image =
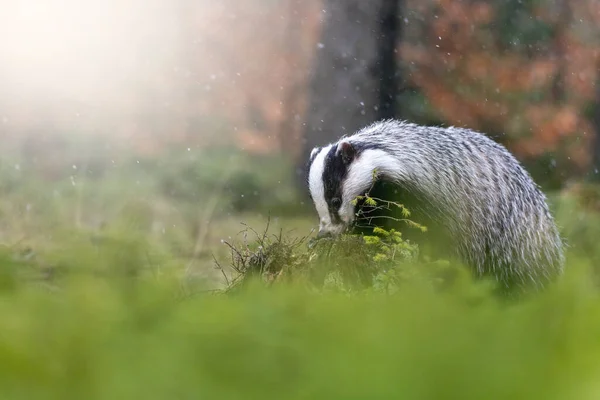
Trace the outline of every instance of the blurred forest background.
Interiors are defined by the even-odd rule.
[[[599,399],[600,362],[600,184],[600,1],[592,0],[21,0],[0,2],[0,377],[0,399],[43,399],[288,398],[527,399]],[[397,232],[381,240],[345,241],[325,249],[326,258],[301,241],[317,224],[317,216],[307,195],[303,169],[309,150],[389,116],[421,124],[462,126],[479,130],[508,147],[544,189],[567,246],[566,275],[552,288],[518,302],[502,302],[490,294],[487,282],[473,281],[467,269],[442,260],[412,258],[422,250],[407,244]],[[260,267],[270,285],[233,293],[221,291],[239,260]],[[346,291],[336,277],[355,274],[360,278],[373,273],[373,285],[360,292]],[[302,274],[321,276],[323,285],[303,286]],[[294,286],[280,276],[300,277]],[[271,236],[260,236],[268,224]]]
[[[0,19],[0,110],[2,215],[0,238],[3,242],[26,241],[43,248],[55,227],[100,230],[125,216],[131,223],[156,238],[181,259],[212,258],[207,250],[236,232],[240,221],[264,221],[267,215],[297,221],[307,234],[316,221],[304,190],[303,165],[312,146],[332,141],[379,118],[395,117],[418,123],[462,126],[480,130],[508,147],[549,193],[562,193],[573,182],[597,180],[600,161],[600,88],[598,84],[600,55],[600,3],[594,0],[504,0],[500,1],[450,0],[298,0],[200,1],[132,0],[44,2],[27,0],[4,4]]]

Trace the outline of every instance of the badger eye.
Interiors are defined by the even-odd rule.
[[[337,197],[336,197],[334,198],[333,198],[331,202],[333,206],[337,208],[337,207],[341,206],[341,199]]]

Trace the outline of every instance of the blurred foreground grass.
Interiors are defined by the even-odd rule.
[[[499,303],[474,282],[458,291],[437,293],[417,282],[390,296],[376,293],[349,296],[338,292],[314,293],[295,285],[251,286],[235,295],[212,294],[188,295],[182,293],[178,278],[168,275],[140,278],[75,274],[65,279],[57,291],[47,291],[11,278],[5,259],[0,298],[0,399],[163,399],[170,398],[277,399],[313,398],[334,399],[363,398],[452,399],[592,399],[600,397],[600,300],[597,289],[586,279],[582,269],[571,269],[567,278],[543,294],[515,303]]]
[[[600,218],[592,203],[570,193],[550,196],[570,248],[566,276],[545,292],[513,302],[501,302],[484,282],[474,282],[465,275],[441,292],[416,275],[392,295],[380,291],[348,292],[332,290],[317,291],[295,282],[269,286],[251,284],[244,290],[227,294],[211,291],[222,283],[220,270],[214,269],[213,255],[226,267],[228,250],[221,240],[240,240],[241,222],[261,232],[271,214],[270,230],[288,237],[307,236],[315,221],[301,212],[281,168],[257,166],[250,160],[235,161],[247,166],[240,174],[218,175],[227,170],[222,154],[206,158],[184,152],[167,163],[125,163],[103,172],[103,178],[82,174],[82,168],[68,166],[63,177],[51,184],[31,178],[25,165],[4,165],[0,209],[0,312],[0,399],[248,399],[312,398],[335,399],[600,399],[600,288],[598,281]],[[213,204],[212,212],[204,213],[208,204]]]

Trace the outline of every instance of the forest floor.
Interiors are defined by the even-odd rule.
[[[550,194],[550,201],[569,245],[567,275],[549,290],[516,302],[502,302],[488,292],[486,285],[468,280],[440,293],[425,282],[410,276],[407,285],[395,293],[332,291],[316,292],[300,285],[249,286],[247,291],[228,296],[210,291],[226,282],[222,271],[215,267],[215,259],[226,268],[231,254],[227,243],[256,245],[253,229],[291,237],[306,237],[317,224],[317,216],[304,206],[297,212],[288,208],[290,190],[279,177],[245,187],[251,179],[244,175],[235,186],[223,188],[218,181],[201,184],[203,178],[179,171],[177,181],[169,173],[164,176],[118,173],[100,180],[71,178],[50,184],[38,181],[5,179],[0,210],[0,312],[0,399],[226,398],[231,399],[359,398],[562,399],[594,399],[600,397],[600,341],[600,290],[598,284],[600,213],[595,211],[594,195]],[[187,180],[188,186],[173,187]]]

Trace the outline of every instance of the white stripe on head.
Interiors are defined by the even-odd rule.
[[[327,146],[322,148],[315,158],[310,167],[309,176],[309,189],[318,214],[319,214],[320,226],[332,224],[327,203],[325,197],[325,192],[323,178],[323,173],[325,166],[325,159],[332,145]]]
[[[357,196],[365,195],[374,182],[374,178],[384,175],[393,180],[401,179],[402,171],[400,162],[388,153],[382,150],[376,149],[366,149],[350,164],[343,186],[342,203],[338,214],[347,225],[354,221],[355,213],[355,207],[352,203]],[[376,171],[377,175],[374,177],[373,172]]]
[[[376,171],[378,177],[382,174],[393,180],[400,180],[402,177],[402,167],[400,162],[395,158],[385,151],[377,149],[367,149],[361,153],[359,157],[350,165],[343,189],[343,203],[345,204],[354,200],[357,196],[362,195],[367,191],[374,182],[373,172]]]
[[[360,153],[348,166],[348,170],[344,181],[339,183],[343,186],[341,190],[342,204],[337,212],[343,223],[337,223],[332,221],[325,195],[325,190],[323,178],[323,174],[326,167],[327,156],[333,146],[338,146],[338,142],[322,148],[316,155],[310,167],[309,176],[309,189],[320,220],[319,229],[334,234],[339,234],[353,222],[355,217],[355,207],[352,203],[357,196],[365,194],[373,183],[373,171],[377,170],[378,175],[382,173],[393,179],[398,177],[401,173],[400,162],[388,153],[378,149],[367,149]]]

